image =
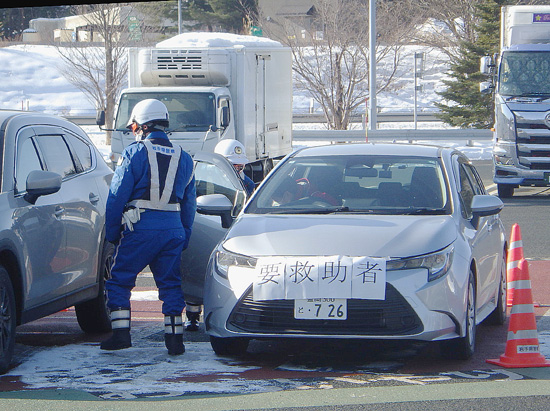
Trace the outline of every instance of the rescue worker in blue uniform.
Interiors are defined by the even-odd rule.
[[[178,146],[173,146],[164,131],[170,122],[166,106],[160,100],[148,99],[136,103],[127,126],[134,132],[137,141],[129,145],[124,151],[113,177],[107,202],[106,223],[106,239],[116,245],[110,280],[106,281],[107,304],[110,309],[113,332],[112,336],[101,343],[101,350],[116,350],[131,347],[130,326],[130,296],[137,276],[146,266],[150,268],[159,291],[165,326],[165,343],[169,355],[179,355],[184,353],[182,312],[186,306],[181,286],[180,259],[181,252],[188,246],[196,209],[196,197],[192,158]]]
[[[244,147],[239,141],[231,139],[223,139],[215,147],[214,152],[227,158],[233,165],[236,172],[242,181],[243,185],[246,190],[248,197],[252,194],[255,188],[254,181],[244,173],[244,166],[250,162],[246,156]],[[199,321],[202,310],[202,299],[194,298],[195,297],[186,300],[186,315],[187,319],[186,324],[186,331],[199,331]]]

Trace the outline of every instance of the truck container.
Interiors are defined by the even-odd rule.
[[[501,13],[500,49],[498,55],[481,58],[481,72],[490,75],[490,81],[482,82],[480,86],[481,92],[494,92],[494,110],[495,115],[493,156],[494,170],[494,181],[497,185],[499,196],[504,198],[513,196],[514,189],[523,186],[550,186],[550,6],[523,5],[502,7]]]
[[[248,170],[255,181],[260,181],[272,167],[274,160],[281,158],[292,150],[292,65],[290,49],[275,41],[263,38],[222,33],[185,33],[159,43],[155,47],[130,49],[128,55],[129,72],[127,89],[123,90],[116,106],[114,131],[112,133],[111,158],[115,163],[123,149],[134,140],[134,136],[125,128],[134,105],[143,99],[154,98],[164,102],[169,111],[170,125],[167,132],[171,141],[179,145],[192,156],[199,151],[213,152],[216,145],[221,139],[236,139],[243,144],[250,163]]]

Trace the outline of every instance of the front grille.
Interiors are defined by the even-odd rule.
[[[515,112],[516,117],[517,137],[517,155],[519,164],[532,170],[550,170],[550,131],[544,120],[544,113],[520,112]],[[534,157],[539,160],[533,162]],[[541,161],[542,157],[547,160]]]
[[[347,305],[348,311],[346,320],[324,320],[294,319],[294,300],[286,300],[253,301],[252,292],[252,286],[234,308],[227,322],[228,329],[233,331],[242,332],[285,334],[289,335],[296,334],[338,335],[361,335],[365,336],[386,335],[399,335],[416,334],[423,331],[423,325],[416,313],[406,301],[391,284],[386,284],[386,300],[349,299]]]

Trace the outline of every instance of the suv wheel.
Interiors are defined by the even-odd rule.
[[[14,349],[15,343],[16,315],[16,310],[15,297],[11,280],[7,271],[3,266],[0,266],[0,373],[5,373],[9,368]]]
[[[113,260],[114,248],[113,244],[106,241],[103,248],[102,256],[99,267],[100,268],[99,279],[99,292],[97,297],[91,300],[75,305],[75,311],[79,325],[84,332],[89,333],[105,333],[111,331],[111,326],[110,311],[107,306],[107,300],[105,288],[105,281],[109,279],[111,275],[111,268]]]

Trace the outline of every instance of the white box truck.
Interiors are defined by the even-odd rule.
[[[504,198],[513,196],[514,189],[520,186],[550,186],[550,5],[502,6],[501,16],[500,51],[498,55],[481,58],[481,73],[491,75],[491,80],[480,84],[481,93],[494,91],[494,106],[495,114],[493,155],[494,169],[494,181],[497,185],[499,196]]]
[[[274,159],[282,158],[292,150],[292,65],[290,49],[275,41],[264,38],[223,33],[185,33],[159,43],[153,48],[129,49],[129,69],[128,88],[123,90],[116,107],[114,131],[112,133],[111,158],[115,163],[123,149],[134,140],[134,136],[126,128],[129,117],[135,104],[143,99],[154,98],[164,102],[168,109],[170,120],[168,134],[172,142],[181,145],[191,156],[200,151],[213,152],[216,145],[221,139],[236,139],[244,145],[254,180],[259,182],[272,167]]]

